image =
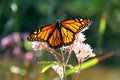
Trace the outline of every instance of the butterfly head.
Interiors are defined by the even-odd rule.
[[[61,25],[61,21],[59,20],[57,20],[56,25],[56,27],[60,27]]]

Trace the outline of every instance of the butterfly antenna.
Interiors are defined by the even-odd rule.
[[[52,19],[56,21],[56,22],[60,22],[60,19],[54,18]]]
[[[57,18],[53,18],[54,21],[58,21],[58,19]]]
[[[54,18],[52,19],[59,22],[60,21],[61,21],[65,20],[66,16],[66,14],[65,14],[63,15],[62,15],[58,18]]]
[[[64,15],[61,15],[59,19],[61,20],[65,20],[65,19],[67,15],[66,14],[62,14]]]

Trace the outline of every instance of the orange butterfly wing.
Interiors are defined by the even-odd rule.
[[[42,41],[46,41],[51,33],[52,33],[55,28],[55,24],[50,24],[52,25],[48,25],[37,29],[33,32],[32,32],[28,38],[29,41],[37,41],[41,40]]]
[[[62,41],[61,34],[58,28],[56,28],[53,32],[49,39],[47,40],[49,41],[47,41],[50,46],[51,47],[58,48],[56,47],[61,47],[62,45]]]
[[[33,33],[32,32],[28,38],[29,41],[43,41],[48,43],[50,47],[52,47],[56,48],[57,47],[62,46],[62,41],[61,37],[60,30],[58,30],[58,27],[57,29],[55,24],[51,24],[51,25],[44,26],[39,29],[36,29]]]
[[[87,19],[83,19],[75,18],[77,19],[72,19],[64,21],[61,23],[61,31],[63,40],[63,44],[66,45],[73,43],[76,32],[77,33],[83,29],[85,27],[89,26],[91,23],[91,21]]]

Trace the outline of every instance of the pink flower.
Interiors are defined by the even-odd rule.
[[[52,68],[60,77],[61,78],[65,77],[64,76],[63,71],[63,67],[59,65],[56,65],[52,66]]]
[[[33,50],[37,51],[38,50],[42,50],[46,48],[47,48],[48,45],[46,43],[38,41],[34,41],[33,43],[32,41],[32,46]]]
[[[35,55],[31,52],[27,52],[25,55],[25,59],[30,60],[32,60],[34,56]]]
[[[16,32],[15,31],[12,35],[12,37],[14,41],[14,42],[18,43],[22,40],[21,39],[20,33]]]
[[[13,54],[18,55],[19,55],[23,52],[22,51],[19,47],[14,47],[13,50]]]
[[[82,43],[84,44],[79,44],[82,46],[79,46],[78,50],[79,48],[79,52],[76,53],[74,49],[74,51],[79,62],[80,60],[84,61],[89,58],[92,57],[96,56],[95,55],[92,51],[94,50],[92,49],[91,49],[90,45],[86,44]]]
[[[24,57],[24,63],[26,66],[30,64],[31,60],[34,58],[34,54],[31,52],[27,52]]]
[[[4,48],[13,43],[10,43],[14,40],[10,37],[13,37],[10,35],[6,37],[1,40],[1,47]]]
[[[68,48],[70,52],[74,51],[75,54],[77,59],[78,59],[78,62],[81,62],[81,60],[84,61],[89,58],[92,57],[96,56],[95,55],[93,52],[93,49],[91,49],[91,46],[82,42],[86,41],[85,40],[85,35],[83,35],[80,31],[77,35],[76,33],[75,39],[76,38],[74,42],[74,43],[69,46],[67,46],[67,50]]]
[[[4,48],[8,46],[10,46],[17,43],[20,43],[21,39],[20,33],[16,32],[13,33],[7,36],[1,40],[1,47]]]

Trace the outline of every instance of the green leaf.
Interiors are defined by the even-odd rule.
[[[102,16],[100,21],[98,33],[98,37],[97,46],[100,47],[101,47],[101,46],[103,42],[103,37],[105,33],[106,27],[106,23],[107,15],[105,11]]]
[[[69,65],[66,66],[69,68],[66,72],[66,75],[71,75],[69,74],[77,73],[80,69],[80,65],[75,66]]]
[[[40,62],[40,64],[39,69],[41,73],[43,73],[53,66],[59,64],[55,61],[44,61]]]
[[[59,76],[58,76],[53,79],[54,80],[61,80]]]
[[[26,40],[24,42],[24,46],[26,50],[31,51],[32,49],[32,43],[30,41]]]

